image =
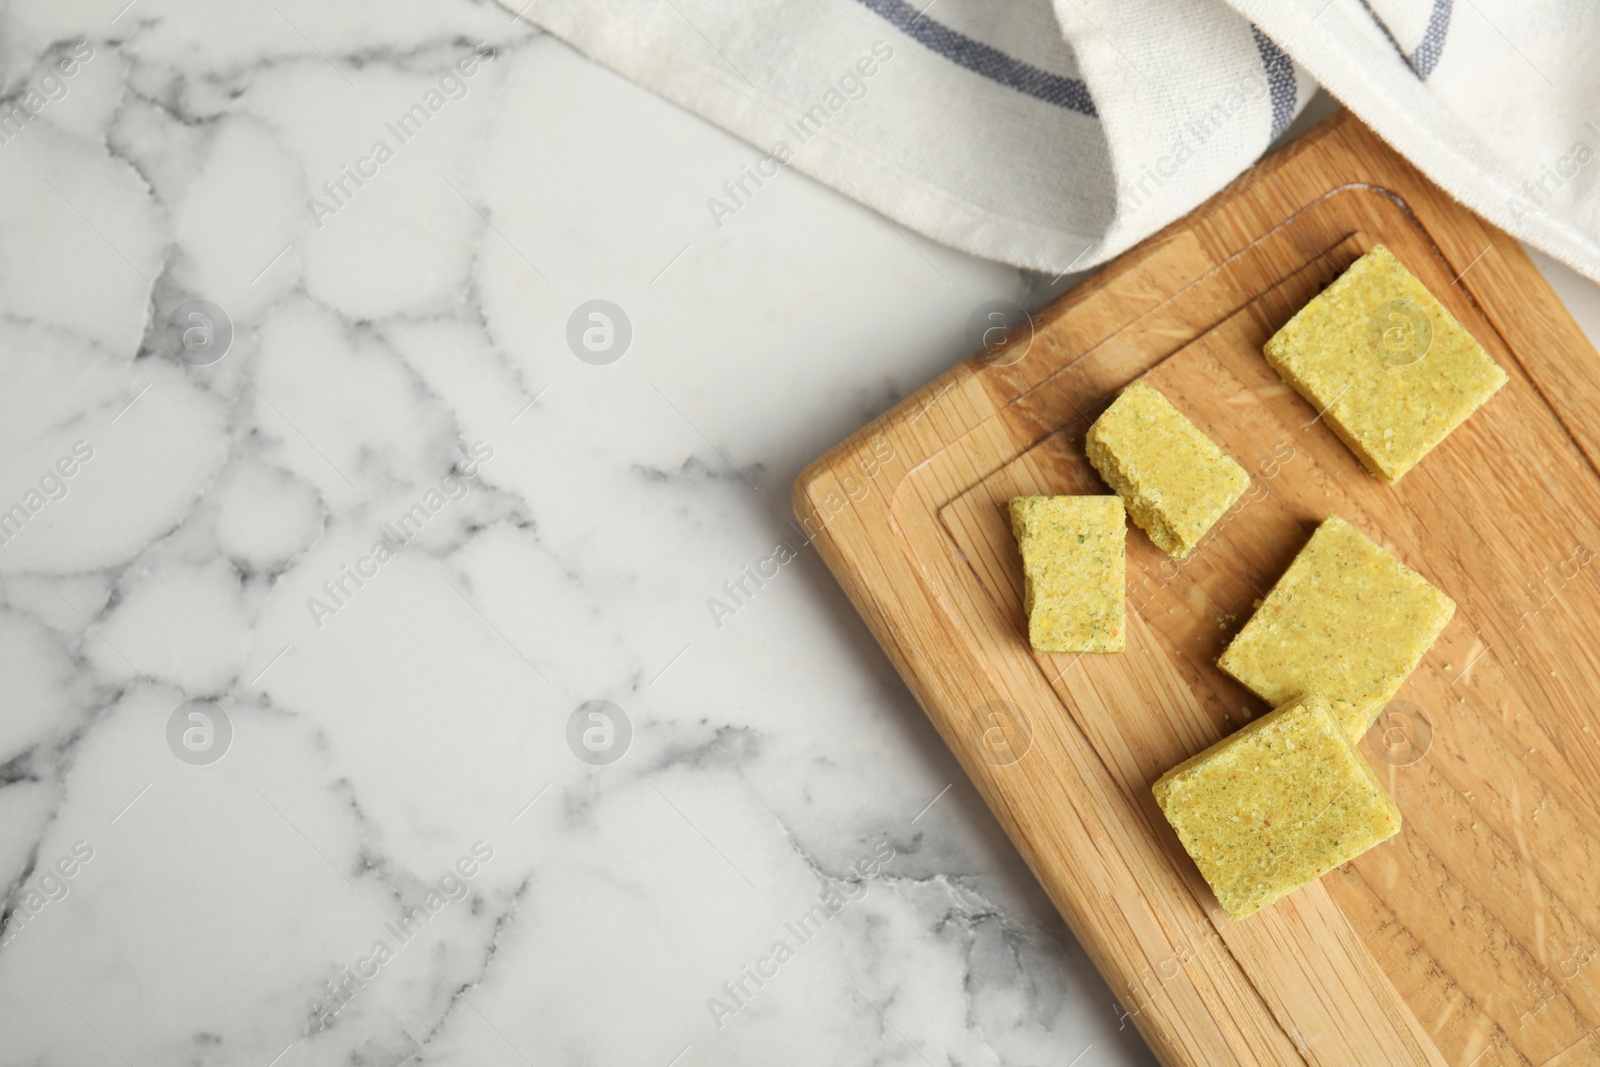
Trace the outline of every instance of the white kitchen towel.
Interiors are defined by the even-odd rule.
[[[1333,94],[1442,187],[1490,221],[1600,282],[1600,157],[1600,7],[1591,0],[1321,0],[1303,4],[1269,0],[1230,0],[1231,4],[1291,53]]]
[[[1445,188],[1502,227],[1600,279],[1594,156],[1600,149],[1600,102],[1594,94],[1600,26],[1580,0],[1392,0],[915,0],[530,0],[518,13],[608,66],[753,143],[752,162],[706,197],[707,223],[720,228],[786,167],[831,185],[896,223],[977,255],[1051,273],[1093,267],[1190,210],[1259,157],[1322,83]]]

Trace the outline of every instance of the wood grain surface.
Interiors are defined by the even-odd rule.
[[[794,489],[797,516],[881,644],[1161,1060],[1166,1064],[1600,1065],[1600,675],[1600,360],[1516,242],[1453,202],[1355,120],[1341,113],[1236,181],[1200,209],[1112,263],[1041,313],[1002,350],[957,366],[809,466]],[[1156,807],[1148,787],[1166,769],[1269,709],[1215,666],[1215,659],[1322,518],[1340,513],[1456,599],[1457,615],[1361,746],[1405,815],[1399,836],[1241,923],[1227,919]],[[1025,639],[1020,566],[1002,509],[1013,494],[1108,492],[1083,456],[1083,432],[1121,387],[1144,375],[1252,474],[1252,486],[1197,551],[1179,565],[1131,528],[1128,543],[1128,650],[1121,655],[1034,654]],[[1303,303],[1375,242],[1386,243],[1508,370],[1510,383],[1394,488],[1377,482],[1263,359],[1260,346]]]

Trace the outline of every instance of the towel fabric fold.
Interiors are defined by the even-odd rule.
[[[973,254],[1051,273],[1087,268],[1107,259],[1195,207],[1259,157],[1321,84],[1449,192],[1493,222],[1592,277],[1600,280],[1600,95],[1600,19],[1584,0],[1060,0],[742,0],[532,0],[519,14],[633,80],[749,141],[758,149],[749,167],[706,200],[711,222],[720,227],[779,169],[793,166],[900,224]]]

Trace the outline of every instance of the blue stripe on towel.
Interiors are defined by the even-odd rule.
[[[1251,28],[1269,87],[1272,111],[1272,119],[1270,140],[1276,140],[1293,120],[1297,95],[1297,90],[1292,61],[1271,39],[1252,23]]]
[[[1040,100],[1092,117],[1098,116],[1086,85],[1080,80],[1056,75],[1015,58],[927,17],[905,0],[859,0],[863,5],[930,50],[956,64],[993,81]]]
[[[1453,0],[1435,0],[1428,25],[1423,38],[1416,49],[1407,60],[1419,79],[1426,79],[1438,62],[1449,27],[1453,8]]]
[[[1421,41],[1410,55],[1406,55],[1382,19],[1367,0],[1359,0],[1363,8],[1388,38],[1401,58],[1408,64],[1419,79],[1425,80],[1436,66],[1441,54],[1448,31],[1453,11],[1453,0],[1434,0],[1428,24]]]

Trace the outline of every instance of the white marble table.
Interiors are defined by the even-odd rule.
[[[718,227],[704,201],[761,154],[621,80],[487,4],[254,0],[208,5],[30,0],[0,12],[0,59],[8,92],[36,90],[37,115],[0,128],[0,407],[0,878],[8,921],[0,946],[0,1064],[780,1064],[1150,1064],[1151,1058],[813,553],[789,526],[788,486],[805,461],[966,354],[967,316],[987,299],[1042,300],[1045,283],[902,233],[871,211],[786,171]],[[1552,267],[1563,294],[1600,333],[1595,287]],[[591,321],[590,300],[622,309]]]

